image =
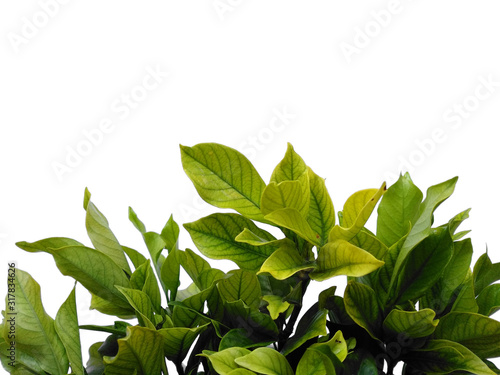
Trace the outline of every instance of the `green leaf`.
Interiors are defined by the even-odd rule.
[[[203,288],[199,282],[199,276],[206,270],[212,269],[211,268],[210,264],[204,259],[189,249],[186,249],[184,252],[180,251],[177,252],[181,264],[184,269],[190,277],[199,288]]]
[[[163,263],[161,270],[160,277],[165,288],[170,291],[170,295],[167,295],[167,299],[168,301],[176,299],[178,289],[180,285],[180,261],[177,249],[173,249],[168,255]]]
[[[55,329],[65,348],[73,374],[78,375],[84,375],[84,371],[82,359],[80,337],[77,314],[75,291],[75,286],[66,300],[59,309],[55,319]]]
[[[496,281],[500,280],[500,262],[493,264],[490,259],[487,253],[480,256],[476,263],[474,267],[473,274],[475,290],[475,294],[476,296],[486,287]]]
[[[365,275],[373,271],[382,266],[384,262],[380,261],[366,251],[344,240],[338,240],[328,243],[320,249],[317,261],[317,267],[310,275],[311,278],[318,281],[322,281],[338,275],[344,275],[357,277]]]
[[[16,268],[13,282],[15,289],[15,305],[10,304],[7,295],[5,305],[10,307],[2,313],[4,320],[2,336],[8,344],[12,341],[9,336],[11,326],[15,326],[16,359],[21,359],[28,368],[35,368],[39,367],[48,373],[56,375],[66,374],[69,367],[68,359],[64,345],[56,332],[54,320],[45,312],[42,304],[40,286],[27,272]]]
[[[155,325],[152,323],[155,321],[151,301],[147,294],[140,290],[115,286],[125,297],[129,303],[134,309],[138,314],[139,321],[143,320],[141,323],[142,326],[154,329]]]
[[[128,303],[126,307],[118,305],[114,303],[104,299],[98,296],[91,292],[90,291],[91,297],[90,310],[94,309],[104,314],[109,315],[117,316],[123,319],[132,319],[136,317],[134,311]]]
[[[500,357],[500,322],[488,317],[479,314],[460,312],[451,312],[443,317],[440,321],[434,335],[435,339],[444,339],[456,342],[466,347],[481,358],[487,358]]]
[[[237,368],[239,369],[235,369],[228,373],[227,375],[249,375],[256,374],[256,373],[243,368]]]
[[[310,188],[310,196],[309,213],[307,220],[313,231],[319,234],[320,238],[320,246],[322,246],[328,242],[328,236],[335,223],[335,213],[334,206],[325,184],[325,180],[314,173],[312,169],[308,168],[308,173]]]
[[[49,238],[30,243],[23,241],[15,243],[20,248],[28,252],[45,252],[50,253],[49,249],[50,250],[68,246],[84,246],[79,242],[70,238],[58,237]]]
[[[214,369],[218,374],[225,375],[229,374],[233,370],[241,368],[237,363],[236,365],[235,359],[242,357],[250,353],[251,352],[247,349],[239,347],[234,347],[216,352],[205,350],[199,355],[206,357],[210,362]]]
[[[163,328],[157,331],[163,338],[163,348],[165,356],[170,360],[176,362],[180,362],[184,359],[191,347],[191,346],[201,332],[203,332],[208,326],[208,324],[202,326],[191,328],[181,327]]]
[[[228,278],[223,279],[218,282],[217,287],[220,294],[224,301],[232,302],[239,300],[243,301],[248,306],[252,308],[259,308],[261,297],[261,290],[259,282],[255,274],[244,270],[235,270],[230,273]]]
[[[157,279],[152,268],[151,267],[149,261],[147,261],[148,266],[146,270],[146,276],[144,284],[142,288],[142,292],[144,292],[149,298],[151,302],[154,311],[158,313],[161,311],[161,297]]]
[[[267,375],[294,375],[293,371],[285,357],[274,349],[268,348],[258,348],[244,356],[236,358],[235,361],[237,364],[250,370],[256,372]]]
[[[478,375],[494,375],[495,373],[489,369],[487,365],[472,352],[458,343],[452,341],[439,339],[441,340],[429,340],[424,348],[412,351],[411,355],[406,360],[412,367],[425,373],[440,374],[447,374],[456,371],[466,371]]]
[[[250,220],[236,214],[224,214],[218,213],[203,218],[195,222],[189,223],[184,225],[190,234],[193,241],[202,254],[212,259],[228,259],[233,261],[242,269],[256,271],[275,249],[275,247],[270,245],[254,246],[244,243],[236,241],[235,238],[246,228],[250,230],[257,235],[270,241],[274,240],[274,237],[265,231],[259,228]]]
[[[272,174],[270,182],[280,183],[281,181],[305,180],[308,172],[307,167],[305,163],[301,157],[295,152],[293,147],[289,142],[287,145],[287,150],[284,157],[280,162],[275,168]]]
[[[494,284],[490,285],[483,289],[477,298],[477,302],[479,309],[478,313],[483,315],[490,316],[500,309],[500,284]]]
[[[321,242],[320,239],[320,235],[313,230],[305,218],[296,209],[290,208],[285,208],[274,211],[264,217],[268,220],[279,226],[289,229],[307,241],[316,246],[320,246]]]
[[[161,368],[163,360],[163,345],[164,339],[160,331],[137,326],[127,328],[127,336],[118,340],[118,354],[113,357],[104,356],[105,370],[106,375],[114,375],[133,374],[135,370],[138,375],[159,375],[161,372]]]
[[[453,193],[458,178],[456,177],[436,185],[432,186],[427,190],[427,194],[425,199],[422,203],[417,214],[412,222],[413,226],[410,231],[406,239],[395,264],[389,290],[391,289],[399,276],[401,267],[402,267],[411,251],[423,240],[431,233],[431,228],[434,210]]]
[[[410,228],[410,224],[417,214],[423,198],[423,195],[419,188],[414,185],[408,173],[401,175],[396,183],[390,187],[384,195],[378,208],[377,227],[377,237],[389,247],[398,242],[400,238],[407,234]]]
[[[272,319],[275,320],[277,319],[280,313],[285,313],[283,312],[287,311],[290,306],[289,302],[283,301],[283,297],[282,297],[275,295],[266,295],[261,298],[264,300],[268,303],[267,308],[269,312]]]
[[[192,147],[180,146],[182,164],[186,173],[193,183],[201,198],[210,204],[220,208],[231,208],[250,219],[261,221],[264,219],[260,209],[260,200],[265,186],[264,182],[249,160],[241,153],[231,148],[214,143],[203,143]]]
[[[234,347],[247,348],[251,348],[271,345],[275,340],[259,342],[255,342],[252,338],[252,334],[243,328],[236,328],[231,330],[223,336],[219,345],[219,351]]]
[[[254,246],[273,245],[279,246],[280,243],[285,242],[292,241],[286,238],[280,240],[276,240],[269,232],[266,238],[261,237],[251,231],[246,227],[235,239],[236,241],[246,243]],[[272,236],[272,240],[267,239]]]
[[[472,273],[471,274],[470,269],[463,283],[459,288],[458,295],[454,302],[452,306],[451,311],[458,312],[478,312],[478,305],[476,301],[474,290],[474,285]]]
[[[88,375],[103,375],[105,368],[104,364],[103,359],[98,350],[104,342],[97,342],[90,346],[89,351],[89,359],[87,362],[85,369]]]
[[[409,300],[416,300],[425,294],[439,279],[450,260],[453,253],[453,241],[447,228],[437,228],[410,253],[405,263],[403,270],[399,276],[395,294],[395,304],[403,303]]]
[[[274,211],[285,208],[292,208],[297,210],[305,218],[307,218],[309,207],[309,196],[304,196],[303,188],[300,181],[281,181],[279,184],[272,182],[266,186],[263,193],[261,203],[261,210],[264,216]]]
[[[128,303],[121,293],[115,287],[115,285],[126,287],[130,287],[130,283],[124,272],[106,255],[93,249],[81,246],[70,246],[59,249],[50,251],[54,258],[57,266],[63,275],[71,276],[91,292],[105,300],[114,304],[120,308],[129,309]]]
[[[90,192],[86,188],[85,195],[86,206],[84,205],[87,213],[85,222],[88,234],[96,250],[97,250],[110,257],[116,264],[130,275],[132,274],[123,249],[109,227],[109,223],[105,217],[90,200]]]
[[[128,211],[129,215],[129,219],[136,229],[142,234],[146,233],[146,228],[142,221],[140,220],[134,210],[129,205],[129,209]]]
[[[359,191],[350,196],[345,204],[342,212],[343,218],[342,226],[337,225],[333,227],[329,235],[329,242],[332,242],[337,239],[342,239],[348,241],[354,238],[365,225],[376,205],[386,190],[385,181],[379,189],[368,189]]]
[[[327,310],[323,309],[319,310],[319,304],[315,303],[304,315],[300,320],[294,332],[294,334],[286,343],[282,350],[283,355],[288,355],[307,341],[315,337],[327,335],[326,326]]]
[[[180,232],[178,224],[173,220],[173,216],[172,214],[164,227],[161,232],[161,236],[165,241],[166,245],[164,246],[170,251],[177,248],[179,235]]]
[[[290,241],[291,242],[284,242],[264,263],[257,274],[266,273],[271,274],[275,279],[282,280],[286,279],[299,271],[309,269],[313,269],[315,266],[314,262],[306,261],[299,253],[294,243]]]
[[[309,348],[308,348],[305,353],[301,358],[297,366],[296,375],[336,375],[335,368],[332,362],[328,357],[328,356],[319,351]]]
[[[470,238],[459,242],[454,242],[453,247],[453,254],[451,260],[445,268],[441,276],[437,282],[421,300],[423,306],[431,308],[439,313],[443,311],[449,303],[455,290],[461,285],[465,278],[469,269],[473,251],[472,244]]]
[[[131,248],[124,246],[122,246],[123,249],[125,253],[131,261],[134,266],[134,268],[137,268],[146,261],[146,259],[142,254],[135,250]]]
[[[346,310],[349,315],[357,324],[363,328],[375,339],[381,337],[381,313],[378,306],[376,294],[373,289],[363,284],[351,280],[347,285],[344,295],[344,301]]]
[[[376,259],[382,260],[389,248],[384,244],[376,237],[371,233],[364,229],[363,229],[353,238],[349,242],[366,251],[373,255]]]
[[[258,310],[252,309],[244,304],[241,300],[231,302],[224,302],[224,324],[228,325],[231,328],[241,328],[246,330],[250,339],[256,343],[271,341],[276,340],[278,335],[278,329],[272,318],[267,314],[262,313]]]
[[[402,334],[407,337],[412,338],[419,338],[431,335],[435,330],[439,320],[434,320],[436,313],[430,309],[424,309],[417,311],[406,311],[393,309],[386,317],[383,323],[383,329],[386,336],[396,339]]]
[[[314,344],[310,346],[310,349],[316,350],[320,351],[325,354],[332,359],[332,355],[333,356],[340,361],[344,361],[348,354],[348,349],[346,341],[341,331],[339,329],[333,336],[329,341]]]

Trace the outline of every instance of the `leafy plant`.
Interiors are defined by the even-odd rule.
[[[167,374],[166,359],[174,364],[179,374],[268,375],[392,374],[396,363],[404,362],[404,374],[446,374],[451,373],[496,374],[500,372],[488,359],[500,356],[500,323],[490,317],[500,306],[500,263],[494,264],[484,253],[471,271],[472,245],[466,231],[457,232],[458,227],[468,216],[468,209],[441,226],[433,226],[433,211],[454,192],[456,178],[428,188],[425,198],[406,173],[393,186],[358,191],[348,198],[337,218],[324,180],[311,170],[290,145],[267,185],[249,161],[235,149],[212,143],[180,148],[183,167],[201,197],[215,207],[237,211],[216,213],[184,225],[200,253],[208,258],[231,260],[239,267],[227,273],[214,267],[192,249],[181,250],[178,241],[180,228],[171,216],[160,233],[149,231],[130,207],[129,219],[142,236],[148,251],[148,259],[141,252],[120,244],[86,189],[84,197],[85,223],[93,248],[63,236],[16,244],[25,251],[50,253],[62,274],[70,276],[92,293],[91,308],[119,318],[112,326],[78,325],[75,288],[52,319],[43,309],[39,285],[26,271],[18,270],[8,278],[17,302],[12,307],[6,297],[0,352],[3,367],[13,374],[67,374],[71,367],[71,374]],[[311,280],[323,281],[338,276],[347,276],[348,284],[342,297],[333,286],[320,292],[317,301],[304,312],[303,300]],[[107,332],[107,339],[89,347],[89,361],[83,365],[79,329]],[[376,232],[371,232],[365,225],[379,201]],[[184,269],[192,281],[186,288],[180,289],[180,269]],[[16,314],[15,343],[9,338],[11,312]],[[270,231],[272,226],[282,232],[278,239]],[[15,344],[15,368],[9,353]],[[137,317],[136,326],[125,321]]]

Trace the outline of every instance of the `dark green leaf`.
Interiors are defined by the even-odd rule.
[[[344,301],[346,310],[349,315],[358,325],[362,327],[375,339],[381,337],[381,313],[378,306],[375,292],[370,287],[351,280],[347,285],[344,295]]]
[[[482,290],[476,300],[479,307],[478,313],[484,315],[489,316],[493,314],[500,309],[500,284],[494,284],[488,286]]]

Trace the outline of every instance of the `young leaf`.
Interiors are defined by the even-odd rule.
[[[125,253],[131,261],[134,266],[135,270],[136,269],[146,261],[146,259],[142,254],[135,250],[131,248],[124,246],[122,246],[123,249]]]
[[[219,214],[214,214],[184,225],[190,234],[193,241],[202,254],[212,259],[228,259],[234,261],[240,268],[245,270],[256,271],[275,249],[272,245],[254,246],[244,243],[234,240],[246,227],[260,237],[265,238],[272,242],[275,238],[267,232],[259,228],[250,220],[236,214]]]
[[[347,285],[344,295],[344,301],[346,310],[349,315],[358,325],[362,327],[375,339],[380,338],[381,322],[381,313],[379,309],[375,292],[370,287],[351,280]]]
[[[287,341],[281,352],[285,355],[289,355],[290,353],[298,348],[307,341],[315,337],[327,335],[326,326],[327,310],[323,309],[319,309],[319,304],[315,303],[304,315],[299,322],[293,336]]]
[[[483,315],[490,316],[500,309],[500,284],[494,284],[490,285],[483,289],[477,298],[477,302],[479,309],[478,313]]]
[[[268,348],[258,348],[245,356],[239,357],[234,360],[237,364],[252,371],[267,375],[294,375],[293,371],[285,357],[274,349]]]
[[[305,260],[299,253],[294,243],[292,242],[285,242],[267,259],[261,267],[258,274],[267,273],[271,274],[275,279],[282,280],[286,279],[299,271],[308,269],[312,269],[316,266],[313,262]]]
[[[140,220],[134,210],[129,205],[129,209],[128,211],[129,215],[129,219],[136,229],[142,234],[146,233],[146,228],[142,221]]]
[[[90,192],[86,188],[84,207],[87,213],[85,222],[88,234],[96,250],[97,250],[108,256],[120,267],[130,275],[132,274],[123,249],[109,227],[108,221],[105,217],[90,200]]]
[[[166,289],[170,291],[170,295],[167,296],[168,301],[176,299],[178,289],[180,285],[180,257],[177,249],[173,249],[169,254],[164,261],[161,269],[160,278],[162,282]]]
[[[210,362],[214,369],[218,374],[225,375],[229,374],[233,370],[241,368],[237,363],[236,365],[235,359],[242,357],[248,354],[250,354],[250,350],[244,348],[238,347],[233,347],[227,349],[216,352],[205,350],[199,355],[206,357]]]
[[[54,320],[44,311],[41,299],[40,285],[26,272],[16,268],[14,281],[15,289],[15,307],[8,304],[8,295],[6,299],[6,306],[12,306],[3,312],[4,322],[2,336],[9,344],[12,340],[8,338],[10,326],[15,326],[15,333],[16,359],[22,356],[28,366],[33,363],[48,373],[58,375],[66,374],[69,367],[68,359],[64,345],[56,332]]]
[[[165,248],[167,248],[169,252],[178,247],[178,243],[179,233],[180,232],[178,224],[174,220],[172,214],[168,220],[161,232],[161,235],[165,242]]]
[[[338,275],[344,275],[357,277],[365,275],[373,271],[382,266],[384,262],[378,260],[374,256],[362,249],[344,240],[337,240],[328,243],[320,249],[317,261],[317,267],[310,275],[311,278],[318,281],[322,281]]]
[[[383,323],[383,328],[386,335],[392,338],[397,339],[400,334],[402,334],[410,338],[419,338],[431,335],[435,330],[439,320],[434,320],[436,313],[430,309],[423,309],[419,311],[406,311],[393,309],[386,317]]]
[[[410,252],[423,240],[430,234],[433,215],[434,210],[453,193],[458,178],[456,177],[440,184],[432,186],[427,190],[427,194],[425,199],[421,205],[417,214],[412,222],[413,226],[410,231],[402,248],[394,266],[394,271],[391,280],[389,289],[392,289],[400,273],[400,269],[405,262]]]
[[[225,301],[231,302],[239,300],[243,301],[248,306],[251,308],[259,308],[261,297],[261,290],[259,282],[255,274],[244,270],[237,270],[230,273],[228,278],[223,279],[218,282],[217,287],[221,297]]]
[[[269,312],[272,319],[275,320],[277,319],[280,313],[283,313],[287,311],[290,306],[289,302],[283,301],[283,297],[282,297],[275,295],[266,295],[261,298],[268,303],[267,308]]]
[[[447,374],[456,371],[466,371],[478,375],[496,375],[484,362],[468,349],[461,345],[452,341],[439,339],[440,340],[429,340],[423,348],[412,351],[406,360],[413,368],[426,373]]]
[[[308,173],[310,188],[310,196],[309,213],[307,220],[314,232],[318,233],[320,237],[320,246],[322,246],[328,242],[328,236],[335,223],[335,213],[334,206],[325,184],[325,180],[314,173],[312,169],[308,168]]]
[[[296,209],[290,208],[284,208],[272,212],[265,217],[266,219],[279,226],[289,229],[307,241],[316,246],[320,246],[320,235],[313,230],[305,218]]]
[[[378,208],[377,227],[377,237],[389,247],[398,242],[400,238],[407,234],[410,227],[410,223],[417,214],[423,198],[423,195],[419,188],[414,185],[408,173],[401,175],[396,183],[390,187],[384,195]]]
[[[284,208],[292,208],[297,210],[305,218],[307,218],[309,207],[309,196],[304,196],[303,187],[299,181],[283,181],[278,184],[273,182],[266,186],[262,195],[261,204],[261,210],[264,216],[274,211]]]
[[[235,239],[236,241],[241,242],[255,246],[274,245],[279,246],[283,242],[292,241],[286,238],[279,240],[274,239],[270,240],[266,238],[261,237],[251,231],[246,227]],[[270,234],[269,232],[269,236],[273,236]]]
[[[55,320],[55,329],[65,348],[72,371],[73,374],[78,375],[84,375],[84,371],[82,359],[80,337],[77,314],[75,291],[75,286],[66,300],[58,311]]]
[[[127,336],[118,340],[118,354],[113,357],[104,356],[105,369],[105,373],[111,375],[133,374],[135,369],[138,375],[160,374],[162,363],[164,360],[163,350],[164,338],[160,331],[152,329],[136,326],[127,328]]]
[[[379,200],[386,191],[385,181],[379,189],[368,189],[359,191],[349,197],[345,204],[342,212],[343,218],[342,226],[337,225],[333,227],[329,235],[329,242],[332,242],[337,239],[341,239],[349,241],[355,237],[364,226],[368,220],[372,212]]]
[[[231,148],[214,143],[203,143],[192,147],[180,146],[182,164],[186,173],[193,183],[201,198],[210,204],[220,208],[232,208],[246,217],[254,220],[263,221],[263,216],[260,210],[260,200],[265,186],[264,182],[249,160],[241,153]]]
[[[481,358],[487,358],[500,357],[500,322],[482,315],[473,313],[457,312],[451,312],[443,317],[440,321],[434,334],[435,339],[444,339],[456,342],[466,347]]]

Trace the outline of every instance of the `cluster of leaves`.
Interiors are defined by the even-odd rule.
[[[75,279],[92,294],[91,309],[120,318],[113,326],[79,325],[74,288],[53,320],[42,307],[39,285],[25,272],[17,269],[15,279],[16,307],[16,367],[11,366],[8,313],[4,312],[0,342],[1,363],[11,374],[67,374],[71,366],[71,374],[167,374],[166,359],[173,362],[179,374],[268,375],[392,374],[396,363],[404,361],[404,374],[445,374],[449,373],[496,374],[500,372],[488,359],[500,356],[500,323],[490,317],[500,306],[500,263],[493,264],[485,253],[471,270],[472,244],[457,228],[468,216],[468,210],[459,214],[444,225],[433,227],[433,211],[453,193],[457,178],[430,187],[425,197],[406,174],[392,186],[359,191],[349,197],[337,218],[324,180],[313,172],[291,146],[273,172],[269,184],[265,183],[248,159],[234,149],[213,143],[180,148],[183,167],[202,199],[217,207],[232,209],[238,213],[216,213],[184,225],[200,253],[208,258],[232,260],[239,268],[227,273],[213,267],[193,250],[178,248],[179,228],[171,216],[160,234],[148,230],[130,207],[128,217],[142,235],[149,253],[149,260],[138,251],[120,244],[86,189],[84,200],[87,230],[94,249],[74,240],[60,237],[16,244],[25,251],[50,253],[61,273]],[[322,281],[341,275],[349,277],[343,297],[335,294],[335,286],[320,292],[318,300],[301,315],[305,293],[311,280]],[[88,364],[82,365],[79,329],[108,332],[106,340],[90,346]],[[379,202],[376,234],[364,227]],[[180,269],[185,270],[193,283],[180,290]],[[281,239],[271,234],[265,226],[281,229]],[[139,324],[133,326],[124,321],[136,317]]]

